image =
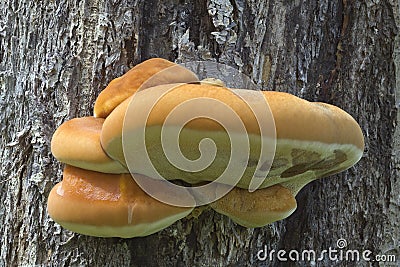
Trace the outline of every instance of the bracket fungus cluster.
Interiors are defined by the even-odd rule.
[[[263,100],[268,104],[274,120],[276,144],[272,161],[257,190],[250,192],[250,183],[255,173],[263,168],[264,164],[259,164],[260,140],[266,137],[258,129],[258,123],[250,108],[233,93],[234,89],[226,88],[223,83],[209,79],[200,83],[193,72],[164,59],[154,58],[137,65],[123,76],[113,80],[97,98],[94,108],[94,117],[75,118],[62,124],[54,133],[51,145],[52,152],[56,159],[66,164],[62,181],[53,188],[48,199],[48,212],[53,219],[67,229],[87,235],[107,237],[131,237],[148,235],[158,231],[191,214],[196,206],[196,196],[192,196],[189,189],[186,194],[172,197],[191,199],[194,204],[190,206],[174,206],[160,201],[147,194],[132,177],[138,175],[151,181],[161,192],[164,187],[157,185],[162,182],[154,177],[145,162],[140,161],[140,151],[136,151],[134,145],[130,147],[139,157],[135,157],[135,172],[131,171],[129,160],[124,152],[123,135],[137,132],[145,128],[146,150],[153,164],[166,180],[172,181],[177,180],[186,185],[195,187],[200,184],[215,182],[231,159],[229,138],[224,127],[208,118],[197,118],[187,121],[187,114],[197,110],[210,109],[228,119],[228,124],[235,131],[235,121],[229,119],[229,114],[215,106],[202,106],[194,102],[189,108],[175,113],[175,119],[169,120],[169,114],[182,104],[198,98],[217,100],[235,111],[246,129],[250,150],[242,175],[229,192],[208,204],[215,211],[230,217],[235,222],[246,227],[259,227],[287,217],[296,209],[296,195],[302,187],[313,180],[339,172],[351,167],[361,158],[364,147],[363,135],[357,122],[346,112],[330,104],[309,102],[286,93],[267,91],[261,92]],[[215,141],[217,150],[214,161],[209,168],[196,172],[181,169],[172,164],[162,151],[164,147],[161,141],[162,130],[167,131],[183,123],[178,142],[183,155],[192,160],[197,159],[201,154],[197,148],[202,140],[209,138]],[[137,110],[144,109],[154,95],[162,95],[153,106],[145,124],[136,123],[124,124],[125,117],[134,96]],[[239,89],[244,94],[251,95],[254,91]],[[240,156],[235,165],[244,164]],[[224,188],[224,183],[216,183],[219,187]],[[162,72],[171,67],[173,71]]]

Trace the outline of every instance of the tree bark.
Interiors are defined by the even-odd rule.
[[[99,0],[13,1],[1,0],[0,5],[0,206],[0,266],[24,265],[93,266],[282,266],[282,262],[276,257],[262,261],[257,258],[257,252],[266,247],[267,251],[312,249],[319,252],[330,247],[336,248],[337,239],[347,239],[347,249],[371,250],[373,254],[395,255],[399,265],[400,247],[400,152],[399,105],[400,71],[399,4],[396,0],[336,1],[269,1],[240,0],[178,1]],[[62,178],[62,165],[51,156],[50,143],[53,132],[63,122],[74,117],[91,115],[94,101],[99,93],[112,79],[121,75],[134,65],[150,57],[161,57],[178,62],[193,60],[211,60],[230,65],[244,72],[265,90],[285,91],[309,100],[331,103],[350,113],[359,123],[365,136],[366,148],[361,161],[350,170],[311,183],[297,195],[298,209],[289,218],[259,229],[245,229],[211,210],[206,210],[197,218],[186,218],[160,232],[147,237],[130,239],[89,237],[72,233],[63,229],[49,218],[46,209],[47,196],[54,185]],[[326,257],[321,261],[316,261],[314,266],[347,266],[355,263],[343,260],[334,261]],[[286,266],[314,265],[313,261],[287,261]],[[369,265],[364,260],[358,265]]]

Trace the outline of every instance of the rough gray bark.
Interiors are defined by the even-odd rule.
[[[335,246],[339,237],[348,240],[348,249],[371,250],[374,254],[393,254],[400,258],[400,205],[399,194],[400,158],[399,100],[395,101],[396,81],[398,97],[400,84],[400,41],[397,28],[400,24],[399,3],[394,0],[340,1],[256,1],[252,0],[166,1],[108,1],[100,0],[14,1],[0,0],[0,158],[1,162],[0,197],[0,265],[42,265],[179,266],[277,266],[280,261],[259,261],[255,254],[266,245],[269,250],[313,249],[319,251]],[[179,62],[190,60],[213,60],[234,66],[250,76],[266,90],[286,91],[307,99],[332,103],[349,112],[360,124],[365,135],[366,147],[362,160],[348,171],[311,183],[298,196],[298,210],[290,218],[260,229],[246,229],[209,210],[194,218],[185,219],[152,236],[130,239],[104,239],[78,235],[62,229],[49,218],[46,212],[46,199],[53,185],[61,179],[61,165],[53,159],[49,148],[52,132],[64,121],[73,117],[90,115],[95,98],[111,79],[121,75],[136,63],[154,56],[162,57]],[[355,263],[325,259],[316,266],[343,266]],[[310,265],[310,262],[289,262],[288,265]]]

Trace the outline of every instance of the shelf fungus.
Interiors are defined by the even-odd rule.
[[[151,87],[155,85],[174,83],[185,83],[198,81],[197,76],[189,70],[177,64],[161,58],[152,58],[137,65],[122,76],[114,79],[109,84],[99,95],[95,102],[94,109],[94,117],[106,118],[112,111],[116,107],[123,101],[135,93],[139,88],[143,89]]]
[[[364,149],[364,139],[359,125],[349,114],[339,108],[329,104],[307,101],[287,93],[228,88],[223,82],[215,79],[198,80],[196,74],[174,63],[161,59],[151,59],[138,65],[121,77],[112,81],[96,100],[93,117],[77,118],[64,123],[55,132],[51,143],[52,152],[57,159],[66,164],[62,181],[53,188],[48,198],[48,210],[51,217],[65,228],[81,234],[106,237],[114,236],[127,238],[152,234],[170,225],[191,213],[194,207],[201,205],[193,189],[200,185],[215,184],[214,191],[206,191],[200,198],[209,200],[206,204],[216,211],[229,217],[235,222],[246,227],[260,227],[288,217],[297,207],[295,196],[307,184],[314,180],[346,170],[360,160]],[[146,191],[132,176],[144,178],[162,194],[172,193],[160,184],[176,181],[187,189],[183,194],[167,194],[175,198],[184,198],[193,204],[188,206],[175,206],[162,202]],[[225,194],[218,195],[219,190],[227,189]]]
[[[181,179],[190,184],[194,184],[206,181],[214,181],[221,175],[229,161],[238,160],[233,164],[246,168],[236,187],[248,189],[254,175],[265,166],[264,162],[258,164],[262,141],[268,142],[275,136],[261,136],[258,121],[254,114],[257,104],[252,109],[230,89],[210,85],[192,84],[177,84],[171,90],[171,85],[160,85],[140,92],[121,103],[105,120],[100,138],[102,146],[108,155],[123,165],[128,166],[124,156],[122,134],[136,136],[145,126],[146,150],[153,164],[166,180]],[[260,100],[260,106],[268,102],[273,118],[276,131],[276,148],[269,171],[259,188],[265,188],[273,185],[285,183],[296,194],[300,185],[312,180],[342,171],[352,166],[361,158],[364,145],[361,129],[351,116],[337,107],[322,103],[312,103],[287,93],[264,91],[260,93],[266,98]],[[200,141],[209,138],[215,141],[217,148],[215,159],[211,166],[199,172],[178,168],[170,163],[164,152],[167,144],[174,142],[176,136],[172,134],[183,123],[184,127],[178,129],[179,134],[179,147],[183,155],[190,159],[198,159],[202,152],[198,149]],[[177,111],[177,106],[202,97],[215,100],[224,104],[207,107],[208,112],[225,119],[232,130],[228,133],[221,123],[207,118],[197,118],[187,122],[187,112],[196,114],[197,110],[202,110],[205,106],[197,105],[195,101],[187,107]],[[231,154],[231,138],[236,138],[241,142],[249,139],[250,153],[248,160],[245,154],[233,158]],[[154,95],[159,95],[163,90],[162,96],[152,107],[144,126],[140,121],[131,111],[146,109],[146,105],[152,101]],[[139,161],[144,157],[137,157],[136,172],[146,175],[151,175],[152,167]],[[127,144],[135,153],[140,150],[144,140],[126,139]],[[230,107],[238,116],[246,129],[245,134],[239,131],[240,125],[231,118],[226,106]],[[241,94],[253,95],[254,91],[240,89]],[[135,100],[135,110],[127,110],[132,104],[132,99]],[[133,118],[124,122],[125,113]],[[173,119],[167,120],[174,111]],[[163,133],[165,139],[160,138]]]
[[[82,169],[66,165],[63,174],[63,180],[54,187],[51,191],[48,200],[48,211],[50,216],[58,223],[65,228],[78,233],[101,237],[121,237],[126,238],[149,235],[167,227],[178,220],[183,218],[190,214],[193,208],[186,208],[171,206],[156,200],[144,192],[135,182],[130,174],[106,174]],[[158,181],[154,180],[154,185],[156,188]]]
[[[112,159],[105,153],[100,143],[100,136],[102,127],[104,122],[104,118],[86,117],[75,118],[65,122],[54,132],[51,144],[51,150],[55,158],[61,162],[77,167],[104,173],[130,173],[122,164]]]
[[[297,206],[295,197],[290,190],[278,184],[265,188],[256,190],[253,192],[249,192],[248,190],[236,187],[231,190],[228,194],[210,204],[211,208],[218,212],[231,218],[235,222],[247,228],[261,227],[274,222],[289,217],[295,210]]]

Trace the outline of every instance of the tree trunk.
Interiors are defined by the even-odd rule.
[[[347,242],[345,249],[370,250],[372,259],[378,254],[395,255],[399,265],[400,247],[400,155],[399,100],[395,100],[396,89],[399,98],[400,70],[400,40],[397,28],[400,24],[399,2],[394,0],[292,1],[217,0],[201,1],[144,1],[130,0],[115,1],[93,0],[19,1],[1,0],[0,5],[0,193],[1,266],[22,265],[161,266],[277,266],[283,264],[275,253],[272,259],[260,260],[256,254],[261,250],[296,250],[313,249],[318,253],[330,247],[337,249],[337,240],[343,237]],[[54,185],[62,178],[62,165],[51,156],[50,143],[53,132],[63,122],[74,117],[91,115],[94,101],[99,93],[112,79],[121,75],[134,65],[150,57],[161,57],[178,62],[193,60],[211,60],[230,65],[244,72],[265,90],[285,91],[309,100],[331,103],[350,113],[359,123],[365,136],[366,148],[361,161],[348,171],[310,183],[298,194],[298,210],[287,219],[259,229],[246,229],[209,209],[196,218],[186,218],[162,231],[147,237],[127,239],[90,237],[72,233],[63,229],[49,218],[46,209],[47,196]],[[336,261],[327,256],[315,266],[341,266],[357,264],[344,259]],[[289,261],[288,266],[314,265],[313,261]],[[367,261],[360,261],[358,265],[368,265]]]

